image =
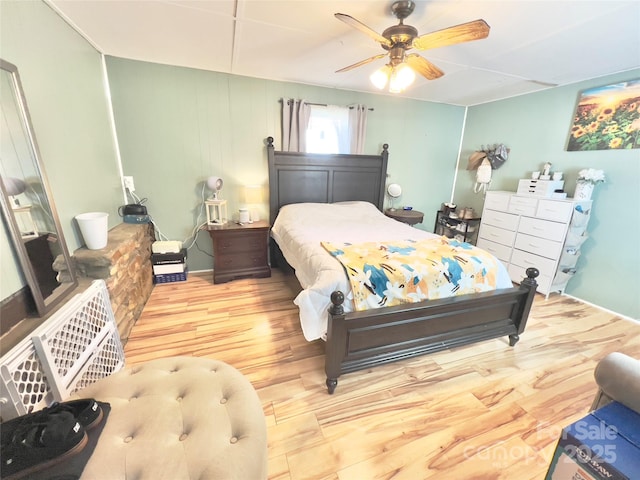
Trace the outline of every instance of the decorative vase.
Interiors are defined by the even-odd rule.
[[[590,200],[594,189],[594,184],[588,182],[578,181],[575,189],[574,198],[580,200]]]

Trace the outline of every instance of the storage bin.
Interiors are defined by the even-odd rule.
[[[586,227],[588,223],[590,215],[588,212],[580,212],[574,209],[570,224],[571,227]]]
[[[558,290],[564,290],[567,284],[576,273],[576,269],[568,269],[562,270],[557,272],[551,284],[551,291]]]
[[[565,242],[565,249],[572,248],[579,249],[584,242],[588,237],[583,227],[579,227],[577,228],[570,228],[567,234],[567,238]]]
[[[162,274],[154,275],[154,284],[161,284],[179,282],[187,280],[188,273],[188,269],[185,269],[185,271],[180,273]]]
[[[576,251],[573,253],[571,253],[572,249],[568,250],[565,248],[561,255],[559,262],[559,266],[561,269],[566,268],[571,268],[575,267],[580,256],[580,251]]]

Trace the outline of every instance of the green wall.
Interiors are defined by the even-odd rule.
[[[114,144],[109,122],[108,105],[102,74],[101,55],[44,3],[36,1],[0,1],[0,57],[18,67],[41,156],[70,253],[84,243],[73,217],[80,213],[96,210],[110,212],[110,227],[118,222],[117,207],[122,201],[122,193]],[[0,263],[1,274],[0,297],[4,299],[22,287],[25,283],[10,245],[4,225],[0,234],[2,243]]]
[[[148,198],[147,206],[161,232],[172,240],[184,240],[189,237],[201,211],[203,182],[209,175],[217,175],[225,180],[222,197],[228,200],[230,214],[241,206],[241,185],[262,184],[266,190],[268,179],[265,138],[273,135],[277,149],[281,146],[280,97],[302,98],[310,102],[343,105],[362,103],[373,109],[368,115],[366,153],[379,153],[384,143],[389,143],[389,181],[402,184],[403,190],[402,204],[411,205],[427,214],[421,227],[431,231],[439,204],[450,197],[464,111],[461,107],[346,91],[264,80],[108,57],[107,64],[124,174],[134,176],[137,196]],[[212,268],[211,241],[206,232],[199,232],[197,246],[189,250],[188,264],[192,271]],[[261,214],[265,219],[268,211],[266,198]]]
[[[337,104],[363,103],[375,109],[369,116],[366,153],[379,153],[384,142],[390,145],[389,181],[402,184],[404,192],[401,202],[426,213],[421,229],[432,230],[435,212],[442,202],[449,200],[456,175],[455,202],[482,209],[482,197],[471,193],[473,175],[465,169],[468,155],[482,144],[504,142],[512,149],[507,165],[494,173],[493,189],[515,190],[518,180],[547,161],[565,172],[567,189],[571,194],[578,169],[591,167],[604,169],[608,182],[596,188],[590,235],[579,263],[580,272],[567,289],[570,294],[637,319],[640,315],[638,265],[640,151],[565,152],[564,148],[578,93],[582,89],[640,76],[640,70],[466,109],[454,106],[287,83],[262,80],[113,58],[106,58],[124,172],[135,177],[136,193],[147,198],[149,210],[161,231],[170,239],[187,239],[199,213],[203,182],[211,174],[225,178],[224,197],[230,201],[230,212],[238,209],[241,184],[267,184],[267,168],[263,140],[271,134],[280,148],[280,97],[303,98],[311,102]],[[19,67],[44,165],[71,253],[83,243],[73,217],[87,210],[109,211],[111,227],[120,221],[116,209],[122,202],[118,162],[109,123],[108,103],[103,82],[100,55],[43,2],[1,2],[0,7],[0,57]],[[2,231],[0,298],[6,298],[24,284]],[[198,234],[198,245],[189,251],[191,270],[212,268],[210,239],[204,233]],[[465,126],[460,166],[455,170],[463,122]]]
[[[494,173],[490,190],[516,190],[519,179],[528,178],[532,171],[540,170],[545,162],[552,162],[552,171],[564,171],[565,189],[572,197],[579,170],[586,168],[602,169],[606,176],[606,183],[597,185],[593,197],[592,215],[589,226],[589,238],[584,244],[578,265],[579,271],[568,285],[567,293],[601,306],[635,318],[640,318],[640,276],[637,271],[640,264],[640,210],[640,150],[611,150],[580,152],[569,152],[565,150],[576,104],[581,91],[590,88],[640,78],[640,69],[562,87],[469,108],[464,135],[462,152],[454,198],[460,204],[469,204],[478,208],[483,206],[482,196],[473,194],[472,187],[475,175],[466,170],[468,156],[484,144],[503,143],[511,149],[508,161]]]

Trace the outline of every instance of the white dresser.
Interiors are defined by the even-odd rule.
[[[501,191],[487,191],[478,238],[477,245],[493,254],[507,266],[511,280],[518,283],[526,276],[526,268],[535,267],[540,271],[537,291],[546,295],[554,291],[563,291],[576,270],[576,264],[580,254],[580,246],[587,237],[586,231],[591,207],[591,201],[578,201],[571,199],[557,199],[536,197]]]

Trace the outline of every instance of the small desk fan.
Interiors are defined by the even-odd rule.
[[[219,200],[219,193],[223,186],[223,181],[221,177],[212,176],[207,179],[207,185],[209,189],[213,192],[212,197],[211,195],[210,200]]]

